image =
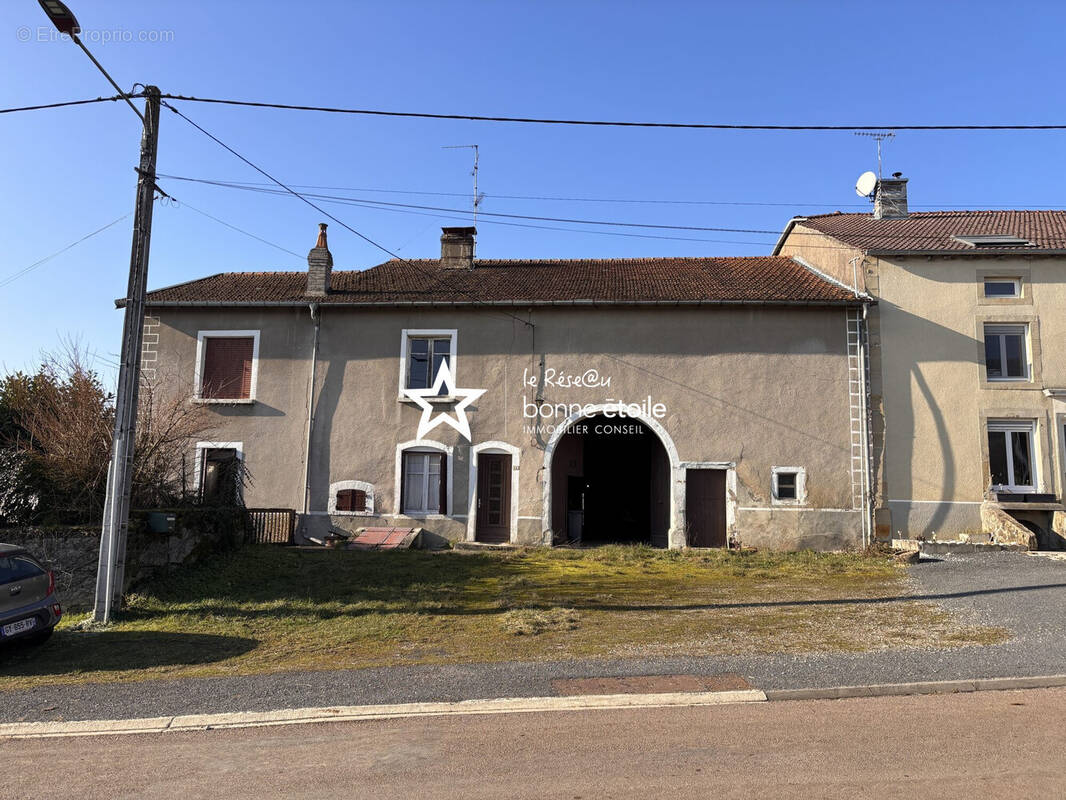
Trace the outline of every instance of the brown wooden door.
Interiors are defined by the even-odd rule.
[[[726,471],[722,469],[688,469],[686,473],[686,498],[687,544],[692,547],[726,547],[725,480]]]
[[[478,455],[477,473],[478,477],[477,504],[476,540],[480,542],[493,543],[501,543],[508,542],[510,538],[510,527],[511,455],[482,453]]]

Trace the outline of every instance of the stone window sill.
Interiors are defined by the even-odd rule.
[[[192,402],[196,404],[207,405],[251,405],[256,402],[254,398],[206,398],[194,397]]]

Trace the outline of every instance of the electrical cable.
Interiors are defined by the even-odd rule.
[[[103,232],[132,216],[133,212],[129,212],[84,236],[61,249],[0,280],[0,288],[4,287],[78,245]]]
[[[599,203],[682,205],[739,206],[801,208],[805,207],[846,208],[870,208],[870,202],[858,203],[834,203],[809,201],[799,202],[736,201],[722,200],[687,199],[577,197],[483,193],[486,200],[524,200]],[[410,190],[292,183],[292,188],[423,196],[437,196],[470,198],[470,192],[451,192]],[[1022,203],[1005,203],[997,205],[980,203],[972,203],[965,205],[938,203],[910,204],[910,208],[925,208],[937,210],[967,209],[972,208],[1016,210],[1020,208],[1033,209],[1055,209],[1059,206]],[[215,179],[227,185],[244,186],[251,188],[273,185],[264,182],[234,181]],[[160,173],[159,177],[202,182],[209,179],[164,174]]]
[[[326,211],[267,172],[192,120],[171,104],[163,101],[163,105],[217,144],[298,199],[360,238],[398,261],[407,265],[439,283],[442,277],[421,268],[370,238],[342,220]],[[500,309],[492,309],[496,312],[520,322],[532,328],[532,322]],[[457,287],[452,287],[476,301],[477,297],[473,292]]]
[[[743,244],[774,244],[782,232],[774,229],[737,228],[720,226],[689,226],[652,223],[642,223],[515,214],[479,210],[478,213],[484,223],[496,221],[484,217],[494,217],[515,220],[523,220],[614,227],[703,232],[752,234],[774,236],[774,242],[724,242]],[[348,197],[306,192],[303,196],[326,202],[336,202],[368,208],[379,208],[383,210],[413,209],[459,215],[465,220],[470,214],[469,210],[417,204],[398,203],[372,199]],[[169,179],[193,182],[225,188],[275,195],[285,195],[285,192],[267,187],[171,175]],[[877,239],[902,239],[907,241],[924,240],[942,243],[947,235],[928,235],[900,232],[896,233],[877,233]],[[811,236],[823,238],[825,233],[793,231],[792,236]],[[853,249],[843,245],[830,247],[830,249]],[[964,211],[950,211],[945,213],[963,215]],[[1055,239],[1045,235],[1045,239]],[[818,246],[820,250],[828,246]]]
[[[165,99],[188,102],[284,110],[308,111],[341,114],[470,121],[612,127],[767,131],[867,131],[874,130],[897,131],[1033,131],[1066,130],[1066,124],[961,124],[829,125],[650,122],[498,116],[379,110],[208,98],[167,93],[160,96]]]
[[[111,97],[99,97],[92,99],[59,102],[47,104],[6,108],[0,109],[0,114],[49,109],[83,105],[122,100],[126,100],[126,97],[119,95]]]
[[[217,223],[233,230],[283,252],[301,259],[304,258],[300,254],[283,247],[212,215],[178,198],[172,198],[175,202],[177,208],[185,207]]]

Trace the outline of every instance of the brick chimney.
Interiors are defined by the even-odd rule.
[[[327,223],[320,223],[318,237],[315,247],[310,250],[307,257],[308,267],[306,295],[323,297],[329,293],[333,260],[327,242]]]
[[[907,185],[908,179],[902,177],[902,173],[896,172],[889,178],[880,178],[877,184],[875,196],[873,219],[899,219],[908,217]]]
[[[441,266],[445,269],[472,269],[473,265],[476,231],[476,227],[443,227],[441,238]]]

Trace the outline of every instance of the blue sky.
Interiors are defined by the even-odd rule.
[[[369,108],[496,115],[789,124],[1064,123],[1060,84],[1066,63],[1061,37],[1066,11],[1060,3],[1002,3],[634,2],[338,2],[70,0],[95,54],[124,87],[147,82],[177,94]],[[877,167],[873,142],[847,133],[726,132],[579,128],[359,117],[183,104],[184,113],[278,177],[293,184],[350,187],[352,196],[454,208],[469,207],[471,153],[444,145],[479,144],[484,211],[631,222],[780,230],[791,215],[864,208],[852,188],[859,173]],[[0,116],[0,281],[132,210],[140,123],[127,107],[110,104]],[[302,269],[321,215],[299,201],[160,178],[159,184],[181,202],[156,207],[150,273],[153,288],[226,270]],[[97,366],[110,379],[122,323],[112,300],[125,292],[132,220],[127,220],[0,288],[0,364],[9,369],[28,367],[64,336],[74,335],[99,356]],[[912,207],[1063,207],[1060,169],[1066,154],[1064,133],[902,133],[886,147],[885,169],[907,174]],[[74,44],[51,39],[47,21],[35,0],[10,0],[0,7],[0,107],[109,95],[111,89]],[[775,237],[753,234],[681,233],[699,241],[629,237],[491,224],[479,219],[481,258],[767,254]],[[263,178],[164,109],[159,173],[235,181],[261,182]],[[330,204],[329,211],[404,257],[434,257],[439,251],[439,227],[464,220]],[[366,268],[386,257],[335,224],[329,241],[338,268]],[[501,195],[718,202],[722,205],[504,199]],[[201,217],[184,202],[301,255],[290,255]],[[157,42],[103,41],[145,33]]]

